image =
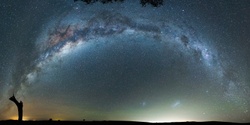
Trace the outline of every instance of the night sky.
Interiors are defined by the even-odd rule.
[[[250,0],[164,0],[164,5],[159,7],[153,7],[149,5],[142,7],[139,1],[127,0],[123,3],[102,4],[96,3],[88,5],[80,1],[76,2],[72,0],[1,0],[0,11],[0,120],[17,119],[17,110],[15,104],[8,100],[14,93],[17,99],[24,102],[24,120],[47,120],[51,118],[57,120],[124,120],[153,122],[194,121],[217,121],[250,122]]]

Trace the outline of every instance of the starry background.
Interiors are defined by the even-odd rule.
[[[0,120],[17,119],[17,113],[15,105],[7,99],[14,93],[17,99],[24,101],[24,120],[46,120],[50,118],[58,120],[122,120],[163,122],[180,121],[217,121],[250,122],[250,78],[249,74],[250,68],[249,48],[250,44],[250,2],[246,0],[205,0],[201,1],[197,0],[165,0],[163,6],[156,8],[149,6],[143,7],[137,2],[128,0],[123,3],[104,4],[98,3],[87,5],[82,2],[74,2],[70,0],[25,0],[21,1],[7,0],[2,0],[0,7],[0,35]]]

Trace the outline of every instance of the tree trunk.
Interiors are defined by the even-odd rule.
[[[15,97],[14,94],[13,96],[9,98],[9,99],[15,103],[18,109],[18,121],[22,121],[23,113],[23,102],[22,101],[18,102]]]

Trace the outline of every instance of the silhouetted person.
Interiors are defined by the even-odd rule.
[[[18,121],[22,121],[23,113],[23,102],[22,101],[18,102],[15,97],[13,93],[13,96],[9,98],[9,99],[15,103],[18,109]]]

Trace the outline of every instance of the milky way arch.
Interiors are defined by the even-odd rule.
[[[93,40],[108,37],[123,35],[142,35],[155,40],[162,44],[165,44],[172,47],[181,53],[185,56],[190,58],[193,62],[203,66],[209,73],[211,75],[216,78],[219,82],[218,86],[222,88],[226,100],[235,102],[247,105],[249,101],[244,97],[247,97],[248,93],[243,83],[240,82],[236,73],[229,68],[220,58],[217,51],[213,46],[206,44],[206,40],[200,40],[193,28],[185,24],[178,25],[174,22],[168,21],[150,22],[146,20],[142,21],[135,20],[121,14],[108,11],[104,11],[93,16],[89,20],[84,20],[79,17],[75,19],[74,14],[70,13],[64,17],[60,18],[49,25],[38,39],[36,43],[37,51],[37,57],[25,73],[21,78],[21,84],[19,90],[16,91],[17,94],[25,96],[25,91],[31,86],[42,71],[49,63],[64,56],[65,56],[77,47],[84,47],[85,44],[89,42],[93,42]]]

